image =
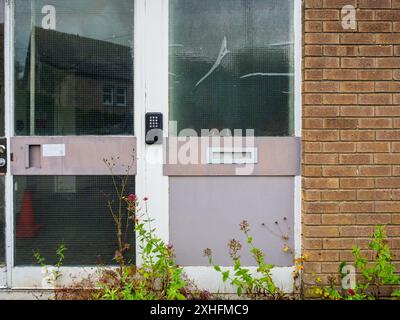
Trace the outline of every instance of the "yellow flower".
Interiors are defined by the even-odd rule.
[[[321,283],[321,281],[322,281],[320,277],[317,277],[315,281],[317,282],[315,283]]]

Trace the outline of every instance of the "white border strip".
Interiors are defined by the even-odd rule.
[[[4,39],[4,63],[5,95],[5,132],[8,143],[8,150],[10,150],[10,139],[14,130],[14,119],[12,110],[14,105],[14,45],[14,6],[15,4],[13,0],[7,0],[5,10]],[[11,154],[12,153],[8,152],[8,171],[5,178],[5,202],[6,224],[6,252],[7,274],[7,287],[12,286],[12,267],[14,264],[13,251],[14,253],[14,244],[13,227],[14,223],[13,210],[13,180],[10,172]]]

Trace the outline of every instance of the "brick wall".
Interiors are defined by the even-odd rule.
[[[400,0],[304,0],[304,40],[303,127],[303,250],[310,257],[305,265],[304,284],[307,291],[319,276],[325,284],[330,274],[337,274],[339,263],[351,259],[351,248],[356,244],[365,249],[375,224],[385,224],[396,260],[400,261]],[[343,30],[341,22],[341,9],[345,4],[357,7],[357,30]],[[371,253],[364,249],[365,256],[370,257]]]

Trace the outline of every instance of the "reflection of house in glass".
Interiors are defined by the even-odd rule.
[[[205,57],[191,48],[179,47],[172,47],[171,58],[170,90],[172,107],[171,118],[177,121],[179,130],[186,128],[195,128],[199,133],[201,128],[216,128],[220,130],[225,128],[236,129],[255,129],[256,135],[263,136],[293,135],[292,129],[288,125],[292,116],[293,64],[291,60],[293,47],[291,43],[273,46],[233,49],[227,48],[231,51],[226,54],[219,66],[205,79],[200,84],[196,85],[213,66],[216,61],[209,57]]]
[[[29,46],[23,78],[17,84],[17,88],[20,92],[15,96],[22,101],[16,102],[16,128],[17,134],[27,134],[29,130],[29,115],[33,107],[35,114],[35,135],[96,135],[133,134],[133,55],[132,48],[109,42],[92,39],[55,31],[36,28],[34,32],[36,67],[33,71],[30,64],[31,56],[31,45]],[[30,105],[30,82],[31,72],[35,72],[35,106]]]

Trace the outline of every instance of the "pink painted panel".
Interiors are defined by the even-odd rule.
[[[300,138],[294,137],[255,137],[251,143],[244,138],[238,144],[232,143],[232,139],[227,140],[229,143],[223,143],[225,138],[221,138],[195,137],[190,137],[184,141],[174,138],[170,138],[166,140],[165,156],[166,160],[164,167],[164,175],[169,176],[234,176],[238,175],[257,176],[295,176],[300,174],[301,156],[301,142]],[[239,146],[238,150],[245,148],[255,149],[257,154],[257,161],[253,164],[210,164],[208,160],[208,155],[209,149],[217,147],[230,149],[232,145]]]
[[[99,136],[86,136],[82,137],[76,136],[43,137],[15,137],[11,138],[11,150],[12,156],[11,169],[11,173],[15,175],[109,175],[113,174],[118,175],[125,175],[130,165],[129,174],[136,175],[136,137],[120,136],[111,137]],[[112,174],[102,159],[108,159],[115,163]]]

